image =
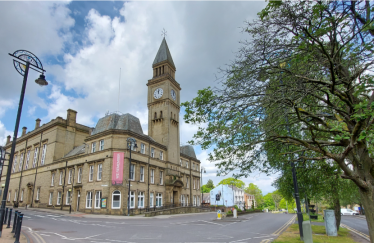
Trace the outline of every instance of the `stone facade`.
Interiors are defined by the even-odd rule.
[[[40,119],[37,119],[35,129],[27,134],[25,127],[21,136],[17,140],[7,201],[9,207],[17,202],[22,206],[62,208],[66,210],[71,206],[72,210],[88,213],[109,214],[127,214],[128,186],[130,177],[130,192],[131,209],[136,210],[144,208],[174,204],[183,206],[200,204],[200,162],[196,157],[192,146],[180,146],[179,123],[180,101],[180,85],[175,80],[175,66],[164,38],[153,64],[153,78],[148,81],[148,95],[147,100],[149,112],[148,135],[143,134],[139,119],[129,114],[108,114],[99,120],[94,129],[89,127],[76,123],[77,111],[68,109],[66,119],[58,117],[40,127]],[[124,152],[123,171],[123,183],[112,185],[113,152]],[[137,144],[137,148],[129,149],[126,142],[129,137],[134,138]],[[5,166],[0,182],[4,183],[7,171]],[[9,138],[5,147],[8,153],[11,149],[11,142]],[[156,89],[163,89],[163,94],[155,95]],[[130,152],[132,168],[130,176]]]

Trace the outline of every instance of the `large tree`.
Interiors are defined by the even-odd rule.
[[[222,73],[222,79],[219,88],[207,88],[198,92],[198,96],[190,102],[185,102],[186,112],[185,118],[188,123],[205,123],[194,136],[193,144],[200,144],[204,150],[215,145],[209,159],[218,162],[219,173],[226,173],[235,169],[240,172],[235,176],[247,175],[255,169],[259,169],[269,172],[272,168],[266,157],[267,150],[287,150],[288,160],[320,161],[324,163],[333,163],[341,169],[341,177],[353,181],[359,189],[363,205],[365,209],[371,240],[374,243],[374,162],[371,156],[374,154],[374,117],[373,40],[374,31],[373,16],[373,2],[365,1],[281,1],[269,3],[256,20],[247,24],[244,30],[250,35],[249,40],[244,42],[235,60]]]
[[[246,193],[253,195],[255,199],[257,206],[257,207],[261,207],[263,203],[264,199],[263,200],[263,195],[261,189],[256,185],[252,183],[249,183],[248,187],[247,187],[244,189]]]
[[[242,181],[238,179],[231,177],[224,179],[220,181],[217,185],[217,186],[220,185],[233,185],[237,187],[237,188],[244,189],[245,185],[246,184]]]

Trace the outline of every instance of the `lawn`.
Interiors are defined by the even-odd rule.
[[[325,231],[325,227],[323,226],[316,225],[312,225],[313,238],[313,242],[316,243],[353,243],[357,242],[355,241],[350,237],[349,232],[347,229],[341,228],[338,232],[338,236],[336,237],[327,236]],[[291,226],[287,228],[287,230],[282,233],[273,243],[298,243],[303,242],[300,240],[298,224],[292,224]]]
[[[318,219],[316,220],[317,219],[313,219],[310,221],[315,222],[324,222],[323,215],[319,214],[318,215]],[[305,221],[309,220],[309,215],[307,213],[303,213],[303,217],[304,221]]]

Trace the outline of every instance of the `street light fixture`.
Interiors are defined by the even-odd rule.
[[[127,147],[130,151],[129,167],[129,171],[128,188],[128,216],[130,216],[130,195],[131,189],[130,191],[131,174],[131,152],[133,148],[136,149],[137,147],[136,140],[133,138],[129,137],[128,139],[127,137]]]
[[[19,126],[26,87],[29,69],[32,69],[43,74],[34,82],[42,86],[48,85],[48,83],[45,79],[43,66],[39,59],[32,53],[28,51],[24,50],[17,50],[12,54],[8,54],[13,57],[13,63],[15,68],[23,77],[23,81],[20,98],[16,121],[13,138],[10,155],[7,172],[5,184],[0,212],[0,238],[2,233],[4,219],[4,215],[6,204],[7,193],[8,193],[11,171],[14,155]]]
[[[201,194],[201,207],[203,203],[203,191],[202,187],[203,183],[203,179],[202,174],[205,173],[206,173],[206,171],[204,167],[201,167],[201,182],[200,186]]]

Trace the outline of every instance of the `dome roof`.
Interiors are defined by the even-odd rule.
[[[100,133],[104,131],[113,129],[126,130],[134,132],[141,135],[144,135],[143,132],[140,122],[140,120],[136,117],[132,115],[127,113],[128,114],[121,115],[114,113],[111,114],[106,116],[100,119],[99,120],[91,135],[94,135]]]
[[[180,149],[180,153],[181,153],[190,157],[197,159],[193,146],[189,145],[183,145],[185,146],[181,146]]]

